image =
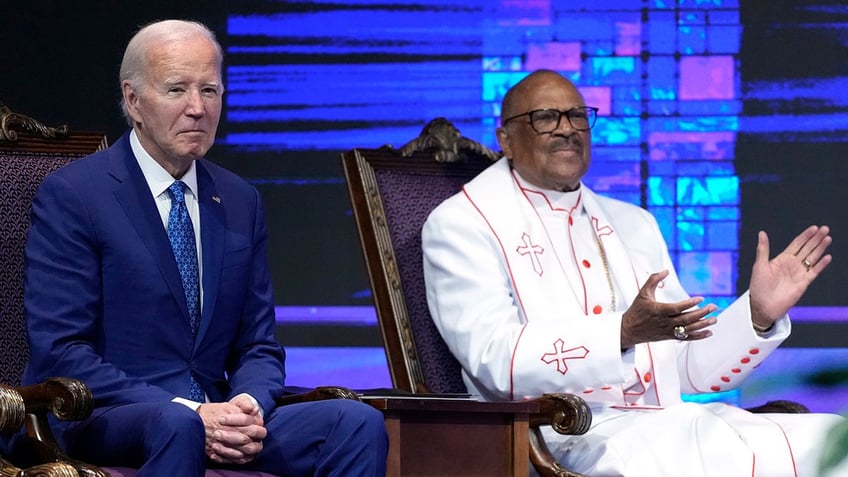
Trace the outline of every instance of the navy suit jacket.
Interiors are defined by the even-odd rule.
[[[267,235],[261,201],[256,189],[237,176],[205,160],[196,161],[202,249],[203,302],[200,328],[196,340],[192,337],[185,298],[178,270],[158,209],[130,147],[128,134],[124,134],[112,147],[79,160],[46,177],[35,196],[26,251],[25,308],[31,357],[23,378],[28,385],[50,376],[69,376],[81,379],[93,392],[97,407],[137,402],[170,401],[176,396],[186,397],[192,372],[212,402],[221,402],[243,392],[255,397],[266,412],[274,407],[274,398],[284,391],[284,351],[275,339],[275,318],[270,277],[266,261]]]

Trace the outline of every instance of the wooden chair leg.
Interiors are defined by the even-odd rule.
[[[570,471],[560,464],[550,451],[543,439],[539,428],[531,428],[529,433],[530,445],[530,460],[540,477],[587,477],[585,475]]]

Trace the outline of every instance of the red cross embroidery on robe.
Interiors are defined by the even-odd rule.
[[[516,246],[516,251],[518,254],[523,256],[528,255],[530,259],[534,272],[541,276],[543,273],[541,262],[538,256],[544,253],[544,248],[538,245],[533,243],[532,238],[525,231],[522,236],[522,245]]]
[[[604,227],[599,227],[599,218],[592,216],[591,220],[596,232],[597,236],[600,237],[613,234],[612,228],[608,225],[602,226]]]
[[[580,346],[568,349],[564,349],[565,344],[562,339],[557,339],[553,344],[553,351],[546,353],[541,356],[542,361],[549,365],[556,362],[557,372],[564,375],[568,370],[568,366],[565,360],[572,359],[584,359],[589,352],[589,350],[584,346]]]

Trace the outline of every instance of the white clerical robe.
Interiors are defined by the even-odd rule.
[[[810,475],[815,466],[815,446],[824,430],[841,418],[829,415],[757,416],[723,404],[700,405],[681,402],[681,393],[717,392],[735,388],[791,333],[789,317],[782,317],[765,337],[752,330],[747,292],[721,313],[709,339],[691,342],[670,340],[638,345],[622,353],[620,343],[621,317],[651,273],[667,270],[671,272],[655,291],[658,302],[676,302],[688,298],[677,277],[655,218],[642,208],[595,194],[584,185],[571,194],[542,190],[523,181],[503,158],[434,210],[423,227],[424,272],[431,315],[446,342],[463,367],[463,377],[469,390],[487,400],[515,400],[551,392],[569,392],[583,397],[593,410],[593,428],[584,436],[560,436],[551,431],[545,434],[548,444],[571,469],[594,475],[678,476],[683,475],[759,476]]]

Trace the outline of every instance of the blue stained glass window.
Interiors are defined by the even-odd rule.
[[[648,204],[653,207],[656,206],[671,206],[675,205],[676,179],[672,178],[653,177],[649,177],[647,181],[648,188]]]
[[[695,100],[691,101],[681,101],[679,107],[680,113],[689,116],[712,115],[739,115],[742,111],[742,102],[738,100]]]
[[[633,162],[637,164],[637,170],[642,158],[641,149],[637,146],[615,146],[605,145],[601,146],[596,143],[593,145],[592,154],[592,166],[588,174],[596,174],[595,167],[598,163],[618,161],[621,162]]]
[[[678,210],[677,221],[694,221],[703,222],[704,218],[706,214],[706,207],[681,207],[676,210]]]
[[[715,54],[738,53],[741,40],[741,28],[737,25],[722,25],[720,26],[712,26],[708,27],[706,39],[707,45],[707,52]]]
[[[610,40],[605,41],[588,41],[585,43],[584,50],[586,54],[597,57],[600,57],[612,55],[614,52],[614,42]]]
[[[527,76],[528,72],[487,72],[482,74],[482,95],[481,99],[484,101],[494,101],[498,103],[502,101],[504,95],[509,88]]]
[[[666,176],[674,176],[677,174],[678,166],[675,161],[663,160],[659,160],[657,161],[652,161],[648,162],[648,173],[649,177]]]
[[[641,81],[641,67],[634,57],[595,57],[590,59],[590,66],[588,74],[585,81],[590,84],[610,84],[608,83],[638,85]]]
[[[729,205],[738,203],[738,188],[739,182],[737,177],[681,177],[678,181],[677,200],[678,204],[691,205]]]
[[[732,221],[735,223],[739,222],[740,216],[739,208],[734,206],[729,206],[725,207],[712,207],[708,208],[708,212],[707,219],[713,221]]]
[[[726,10],[711,9],[707,11],[709,25],[719,25],[724,24],[733,25],[738,27],[740,24],[740,20],[739,11],[734,9]]]
[[[704,54],[706,47],[706,29],[701,26],[691,26],[688,25],[679,27],[679,40],[681,53],[689,55],[698,54]]]
[[[677,51],[677,43],[676,39],[677,27],[674,14],[669,12],[650,11],[649,14],[649,19],[646,26],[648,30],[648,48],[652,55],[673,54]]]
[[[716,176],[720,176],[735,175],[735,170],[732,161],[725,161],[693,160],[691,161],[678,161],[677,168],[678,173],[683,176],[705,176],[709,175]]]
[[[606,145],[636,145],[640,143],[641,139],[641,126],[638,118],[630,117],[621,117],[617,118],[607,118],[603,121],[598,121],[592,132],[592,137],[600,143]]]
[[[676,221],[675,212],[673,207],[662,207],[652,206],[647,209],[655,216],[661,231],[667,242],[671,245],[675,240],[677,233],[675,226]]]
[[[701,26],[705,24],[706,20],[706,12],[702,11],[694,10],[682,10],[679,16],[678,24],[682,27],[686,27]]]
[[[646,86],[648,90],[650,99],[655,100],[672,100],[677,99],[678,95],[676,90],[677,84],[676,72],[677,70],[677,65],[673,57],[669,56],[651,56],[647,62],[647,74],[651,79]]]
[[[709,250],[738,250],[738,226],[736,221],[711,221],[707,223],[707,241],[706,248]]]

